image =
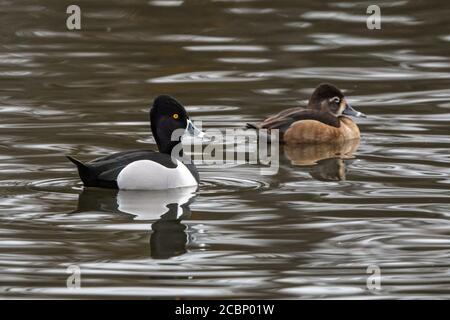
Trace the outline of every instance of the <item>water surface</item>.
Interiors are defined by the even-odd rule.
[[[76,1],[82,10],[82,31],[66,31],[66,4],[55,0],[14,2],[1,0],[0,93],[0,295],[5,298],[428,298],[450,297],[450,54],[449,6],[447,1],[381,1],[382,30],[366,29],[366,9],[371,1],[206,1]],[[239,128],[275,112],[304,103],[316,85],[327,80],[342,88],[351,103],[370,117],[356,120],[362,132],[362,139],[337,158],[331,150],[286,148],[280,151],[280,170],[276,176],[261,176],[250,166],[236,166],[223,169],[201,166],[201,184],[198,191],[146,193],[83,190],[74,167],[63,155],[72,154],[85,161],[120,150],[156,147],[146,119],[153,97],[168,92],[187,105],[192,118],[203,120],[204,129]],[[382,276],[381,291],[366,288],[367,266],[380,266]],[[81,267],[81,289],[66,288],[67,268],[71,265]]]

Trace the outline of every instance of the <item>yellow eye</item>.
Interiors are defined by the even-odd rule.
[[[173,118],[176,119],[180,118],[179,117],[179,115],[175,113],[174,115],[173,113]]]

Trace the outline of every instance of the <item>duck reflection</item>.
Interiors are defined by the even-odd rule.
[[[182,223],[182,220],[190,217],[191,213],[189,206],[193,201],[195,197],[196,186],[160,191],[137,191],[86,189],[85,188],[79,196],[78,207],[78,212],[95,211],[103,211],[112,212],[123,215],[136,221],[154,221],[151,226],[152,232],[150,238],[150,253],[152,258],[157,259],[165,259],[184,254],[190,241],[188,226]]]
[[[353,155],[357,150],[359,146],[359,139],[352,140],[349,140],[342,143],[303,145],[284,145],[284,156],[290,161],[291,165],[300,166],[312,166],[309,171],[310,175],[315,179],[323,181],[340,181],[346,179],[346,166],[354,161],[354,157]]]

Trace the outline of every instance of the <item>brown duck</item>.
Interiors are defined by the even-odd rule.
[[[278,129],[280,136],[280,142],[288,144],[307,144],[330,143],[341,143],[348,140],[360,138],[360,132],[358,126],[347,116],[366,117],[364,114],[355,110],[349,105],[341,91],[333,85],[325,83],[319,85],[312,94],[307,107],[297,107],[284,110],[279,113],[269,117],[258,125],[247,124],[249,128],[262,129]]]

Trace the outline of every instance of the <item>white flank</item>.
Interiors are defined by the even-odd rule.
[[[140,160],[131,163],[124,168],[118,175],[117,181],[119,189],[126,190],[162,190],[174,188],[178,188],[198,185],[197,182],[187,167],[177,159],[177,168],[168,168],[155,162],[148,160]]]

